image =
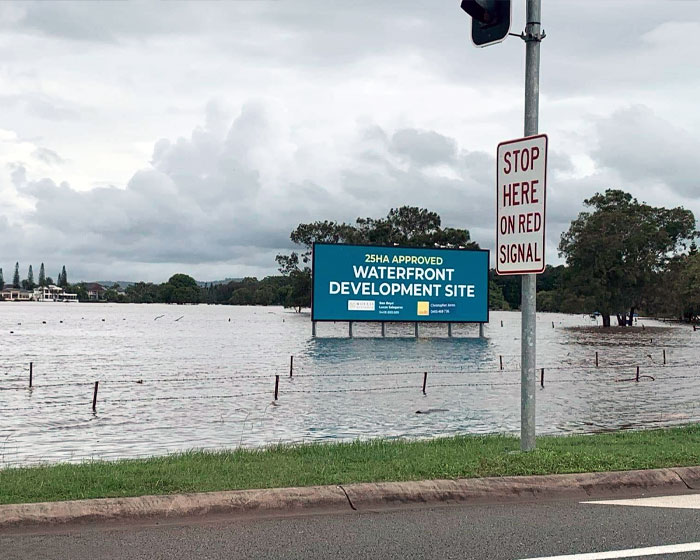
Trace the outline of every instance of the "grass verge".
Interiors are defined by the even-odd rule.
[[[526,453],[512,453],[519,449],[519,439],[500,435],[440,438],[426,441],[380,440],[347,443],[276,446],[259,450],[239,450],[216,452],[189,452],[151,459],[54,465],[0,470],[0,504],[225,490],[409,480],[608,471],[700,465],[700,424],[678,428],[572,436],[538,438],[536,451]]]

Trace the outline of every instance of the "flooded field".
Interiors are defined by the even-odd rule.
[[[455,325],[450,339],[445,325],[421,326],[419,339],[414,338],[413,325],[387,325],[386,338],[381,338],[379,324],[355,324],[353,339],[347,339],[347,324],[318,324],[318,336],[312,339],[310,317],[279,308],[204,306],[9,303],[0,305],[0,417],[0,466],[101,458],[141,457],[195,448],[214,448],[376,437],[428,437],[466,433],[519,433],[519,397],[520,313],[493,311],[483,339],[479,339],[477,325]],[[665,426],[700,420],[700,333],[687,326],[640,319],[636,328],[601,331],[589,317],[538,313],[538,368],[544,368],[544,387],[537,387],[537,433],[567,433]],[[275,376],[279,375],[279,399],[274,402]],[[92,409],[95,382],[99,382],[95,413]],[[33,363],[31,389],[29,385],[29,362]],[[289,377],[291,355],[294,359],[293,377]],[[427,372],[426,395],[421,390]]]

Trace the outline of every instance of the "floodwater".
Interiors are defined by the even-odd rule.
[[[185,450],[378,437],[422,438],[465,433],[519,433],[520,404],[520,313],[493,311],[483,339],[478,338],[478,325],[454,325],[452,338],[448,338],[446,325],[420,325],[420,338],[414,338],[413,324],[387,324],[386,338],[380,338],[380,324],[354,324],[355,339],[347,339],[347,323],[319,323],[316,339],[311,337],[310,316],[275,307],[251,307],[30,303],[0,304],[0,467],[34,463],[149,456]],[[538,370],[537,433],[573,433],[664,426],[700,421],[700,334],[689,326],[640,319],[636,328],[601,332],[589,317],[541,313],[537,319],[538,368],[544,367],[544,388],[540,388]],[[274,401],[275,375],[279,375],[279,398]],[[95,413],[92,409],[95,382],[99,382]],[[29,388],[29,362],[33,362],[32,389]],[[426,395],[422,394],[423,374],[427,372]],[[290,356],[294,356],[293,375],[290,379]],[[636,382],[636,366],[640,366],[640,382]]]

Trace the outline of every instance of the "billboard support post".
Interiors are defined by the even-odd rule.
[[[536,410],[535,398],[536,390],[536,274],[523,274],[522,279],[522,298],[521,361],[521,451],[534,450],[536,445],[536,432],[535,428]],[[525,94],[524,127],[524,136],[532,136],[538,134],[540,48],[540,44],[543,37],[541,30],[541,0],[527,0],[526,25],[523,37],[526,45]]]
[[[448,323],[448,337],[451,338],[452,338],[452,323]]]
[[[418,338],[419,336],[419,331],[418,322],[415,322],[414,325],[414,334],[415,338]]]
[[[384,337],[385,337],[385,324],[383,321],[381,324],[381,336]]]
[[[316,337],[316,321],[312,321],[312,337]]]
[[[484,334],[484,323],[479,323],[479,338],[482,339],[485,337]]]
[[[353,322],[351,321],[348,322],[349,332],[349,338],[353,338]]]

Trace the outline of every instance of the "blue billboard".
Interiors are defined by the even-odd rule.
[[[371,246],[316,243],[313,248],[313,276],[312,321],[388,321],[427,322],[488,322],[488,276],[489,254],[487,250],[469,250]]]

